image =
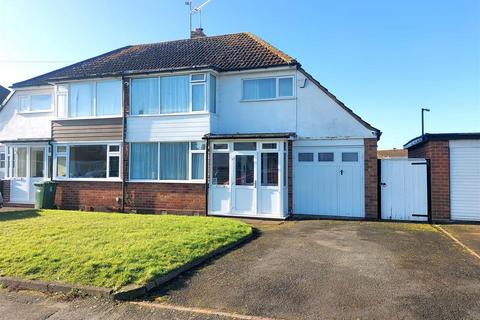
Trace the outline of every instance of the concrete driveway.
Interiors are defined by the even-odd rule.
[[[331,221],[314,220],[289,222],[279,225],[260,224],[261,236],[237,250],[223,256],[173,282],[165,289],[155,293],[151,298],[159,303],[212,309],[243,314],[285,319],[409,319],[420,318],[443,319],[480,319],[480,260],[467,253],[449,238],[429,225],[369,222]]]
[[[480,255],[480,224],[451,224],[449,225],[441,225],[440,227],[444,229],[454,237],[476,253],[478,255]]]

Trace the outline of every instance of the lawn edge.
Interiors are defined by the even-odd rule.
[[[143,285],[131,284],[123,287],[116,291],[112,289],[103,287],[89,286],[61,283],[50,281],[29,280],[15,277],[4,276],[0,276],[0,285],[13,290],[29,290],[38,291],[46,293],[79,294],[84,294],[90,296],[119,300],[133,300],[141,296],[145,295],[152,290],[161,286],[177,277],[183,273],[201,264],[215,256],[222,254],[233,249],[250,240],[254,237],[253,227],[251,233],[231,243],[216,249],[205,255],[197,258],[173,270],[162,276],[154,278]]]
[[[249,234],[231,243],[216,249],[181,266],[173,270],[162,276],[154,278],[143,285],[132,284],[121,288],[117,291],[111,294],[112,298],[118,300],[134,300],[163,285],[177,277],[183,273],[202,264],[208,260],[216,256],[227,252],[254,238],[254,231],[252,227],[252,232]]]

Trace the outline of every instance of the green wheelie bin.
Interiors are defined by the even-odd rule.
[[[55,209],[55,201],[56,183],[51,181],[45,181],[39,182],[34,184],[35,188],[35,209]]]

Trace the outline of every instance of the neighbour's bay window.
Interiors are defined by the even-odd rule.
[[[172,76],[168,76],[141,78],[135,78],[131,80],[131,115],[137,115],[174,114],[180,113],[199,112],[215,112],[216,106],[216,78],[212,75],[204,73],[196,73],[196,74]]]
[[[257,79],[243,79],[242,84],[242,100],[266,100],[275,99],[290,98],[294,97],[294,76],[284,76],[282,77],[259,78]]]
[[[58,118],[80,118],[103,117],[120,116],[122,113],[122,93],[121,80],[104,80],[100,81],[92,81],[74,82],[67,84],[57,85],[56,90],[56,109]]]
[[[205,173],[205,142],[148,142],[146,143],[131,143],[130,148],[130,180],[136,180],[161,181],[203,181]]]
[[[72,144],[70,145],[57,145],[55,148],[55,175],[57,179],[120,179],[120,151],[121,149],[119,144]]]

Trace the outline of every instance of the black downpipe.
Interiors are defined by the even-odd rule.
[[[431,161],[430,159],[426,159],[427,167],[427,188],[428,214],[428,221],[431,225],[433,222],[432,216],[431,199]]]

